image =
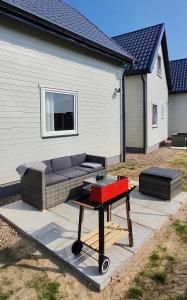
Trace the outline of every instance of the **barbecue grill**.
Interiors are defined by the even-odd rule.
[[[76,255],[80,254],[84,245],[85,245],[95,251],[99,254],[98,265],[99,263],[99,273],[104,274],[108,271],[110,263],[110,259],[104,255],[105,253],[105,248],[109,248],[116,242],[126,235],[128,235],[129,242],[129,246],[132,247],[133,245],[133,239],[132,226],[130,216],[130,192],[136,187],[133,185],[128,183],[128,177],[118,176],[113,178],[103,178],[103,179],[85,186],[83,189],[83,195],[79,199],[72,201],[80,207],[79,214],[78,235],[78,239],[73,243],[72,248],[72,252]],[[83,236],[81,236],[82,226],[84,215],[84,208],[95,210],[97,210],[99,215],[99,228],[94,230]],[[111,209],[112,205],[123,198],[126,205],[127,228],[124,228],[112,222],[111,217]],[[107,221],[104,225],[104,214],[105,208],[107,211]]]

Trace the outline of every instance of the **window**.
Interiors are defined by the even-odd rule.
[[[158,127],[158,106],[154,104],[152,104],[152,126],[153,128]]]
[[[165,113],[164,105],[161,105],[161,118],[164,119]]]
[[[69,135],[77,134],[77,93],[73,92],[62,91],[43,88],[42,91],[42,137],[56,136]]]
[[[158,56],[157,61],[157,73],[160,77],[162,74],[162,61],[161,56]]]

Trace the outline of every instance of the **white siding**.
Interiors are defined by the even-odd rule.
[[[172,134],[175,134],[181,132],[186,133],[187,131],[187,93],[183,93],[185,94],[173,94],[169,95],[169,108],[168,106],[169,113],[168,111],[169,117],[168,123],[169,125],[169,136],[170,138]]]
[[[1,17],[0,26],[0,136],[0,172],[1,184],[19,179],[15,170],[18,165],[23,162],[46,159],[83,152],[111,157],[120,155],[120,97],[119,93],[114,99],[113,95],[114,89],[120,87],[119,73],[121,75],[121,66],[108,59],[89,51],[84,50],[61,40],[56,37],[52,37],[37,30],[25,25],[21,25],[15,21],[7,20]],[[44,87],[76,91],[78,92],[78,136],[65,137],[42,139],[40,127],[40,90],[39,85]]]
[[[126,77],[125,82],[125,93],[126,113],[126,146],[128,147],[143,148],[143,85],[140,75],[135,75],[137,76],[130,76]]]
[[[166,75],[164,67],[162,48],[160,47],[157,53],[161,56],[162,60],[162,75],[161,77],[157,75],[157,59],[156,59],[153,71],[149,74],[147,74],[147,115],[148,113],[147,123],[148,147],[151,147],[167,139],[168,135],[168,90],[167,86]],[[158,127],[156,128],[152,128],[152,104],[157,104],[158,106]],[[163,119],[161,113],[162,111],[162,104],[164,107],[164,117]]]

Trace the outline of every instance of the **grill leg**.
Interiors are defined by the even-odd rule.
[[[111,220],[111,208],[110,204],[107,208],[107,222],[110,222]]]
[[[126,206],[127,222],[128,229],[129,245],[131,247],[133,247],[133,238],[132,227],[132,223],[130,217],[130,198],[128,194],[126,197]]]
[[[81,236],[82,226],[84,215],[84,207],[80,206],[79,214],[79,218],[78,233],[78,240],[81,240]]]
[[[104,208],[102,205],[99,209],[99,267],[100,269],[103,261],[104,253]]]

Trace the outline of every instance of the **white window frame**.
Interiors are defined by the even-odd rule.
[[[158,128],[158,104],[154,103],[152,103],[152,128]],[[153,106],[156,106],[157,108],[157,123],[155,124],[153,124]]]
[[[42,137],[51,137],[66,136],[77,135],[78,133],[78,93],[74,91],[70,91],[58,89],[48,88],[42,87],[41,90],[41,129]],[[74,97],[74,130],[70,130],[52,131],[47,131],[46,128],[46,105],[45,107],[46,101],[45,96],[46,92],[57,93],[61,94],[65,94],[70,95]]]
[[[157,75],[160,77],[162,77],[162,59],[161,55],[158,55],[157,58]],[[160,70],[158,66],[158,65],[158,61],[160,61]]]

